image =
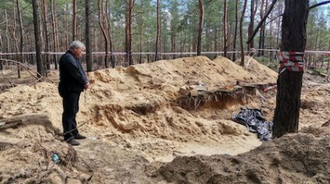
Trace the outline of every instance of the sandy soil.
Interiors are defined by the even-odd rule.
[[[2,89],[0,95],[0,183],[157,183],[161,184],[170,183],[330,183],[329,121],[330,93],[329,82],[323,77],[306,72],[304,78],[300,124],[300,133],[287,135],[279,139],[267,142],[260,142],[256,135],[248,132],[245,126],[239,125],[231,120],[232,116],[238,113],[241,107],[260,108],[268,121],[272,119],[275,107],[276,89],[264,93],[262,88],[276,84],[277,73],[262,65],[248,56],[246,65],[242,67],[223,57],[219,57],[212,61],[205,57],[190,57],[131,66],[126,68],[121,67],[96,71],[88,74],[92,87],[81,95],[80,104],[80,111],[77,118],[80,132],[88,137],[77,147],[72,147],[61,141],[61,124],[62,102],[57,92],[58,72],[52,71],[45,82],[34,83],[28,72],[22,72],[24,82],[19,82],[13,77],[15,73],[11,70],[4,70],[0,76]],[[203,85],[207,90],[194,97],[182,95],[179,90],[182,86]],[[54,153],[59,155],[61,162],[57,164],[51,159]]]

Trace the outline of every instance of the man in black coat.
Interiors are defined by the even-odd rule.
[[[86,75],[79,60],[81,57],[85,49],[85,45],[79,41],[73,41],[70,45],[68,51],[61,57],[59,62],[60,76],[60,80],[58,88],[60,96],[63,98],[63,108],[62,121],[64,141],[74,146],[80,145],[75,139],[84,139],[87,138],[79,133],[76,120],[76,115],[79,110],[79,100],[81,92],[89,87],[89,83]]]

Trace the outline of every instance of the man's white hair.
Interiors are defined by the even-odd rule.
[[[85,50],[85,46],[81,41],[75,40],[77,41],[74,41],[70,44],[69,49],[74,49],[79,48],[83,50]]]

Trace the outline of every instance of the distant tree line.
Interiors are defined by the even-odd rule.
[[[255,38],[249,44],[245,43],[251,36],[256,26],[264,16],[273,1],[268,0],[186,0],[94,0],[3,0],[0,6],[0,44],[2,53],[38,52],[37,56],[31,56],[15,55],[11,58],[23,62],[33,62],[40,59],[44,65],[45,70],[49,70],[52,62],[57,69],[58,55],[50,54],[39,54],[43,52],[62,52],[66,51],[70,42],[74,40],[80,40],[86,43],[87,49],[86,53],[87,68],[88,72],[98,68],[113,67],[117,65],[128,65],[167,58],[176,58],[184,55],[161,55],[161,53],[176,53],[193,52],[200,56],[202,52],[223,52],[224,56],[235,60],[252,48],[261,49],[276,49],[280,47],[282,15],[284,11],[284,1],[279,0],[276,4],[266,20],[261,26]],[[307,28],[308,39],[306,45],[306,50],[330,50],[330,31],[329,27],[330,9],[326,7],[310,9]],[[91,52],[105,52],[101,59],[96,55],[91,56]],[[228,51],[242,51],[241,55],[234,54]],[[266,55],[264,51],[258,51],[258,56]],[[120,55],[112,55],[119,52],[126,54]],[[310,1],[310,4],[316,4],[318,1]],[[146,52],[150,54],[133,54]],[[38,29],[39,38],[35,35]]]

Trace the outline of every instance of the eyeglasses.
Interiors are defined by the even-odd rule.
[[[86,49],[78,48],[81,52],[85,52],[85,50]]]

